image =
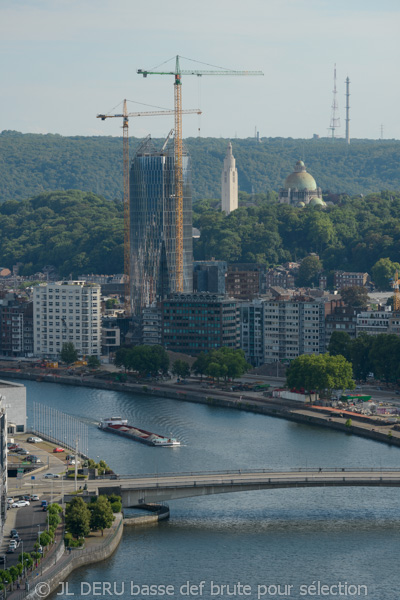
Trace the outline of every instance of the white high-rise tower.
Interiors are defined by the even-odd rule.
[[[232,153],[232,145],[229,141],[227,152],[225,157],[221,180],[221,210],[228,214],[238,208],[238,179],[237,170],[235,164],[235,159]]]

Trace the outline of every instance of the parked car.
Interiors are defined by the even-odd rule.
[[[23,448],[22,447],[19,451],[20,456],[21,455],[25,455],[24,456],[30,455],[30,452],[27,450]]]
[[[15,501],[14,500],[12,497],[8,497],[7,499],[7,503],[10,504],[11,504]]]
[[[9,546],[6,552],[7,554],[11,553],[15,553],[15,548],[10,546]]]
[[[26,500],[21,500],[14,502],[11,506],[12,508],[16,508],[28,506],[30,505],[30,502]]]
[[[31,501],[39,501],[40,497],[39,499],[39,495],[35,494],[31,495]]]
[[[19,544],[19,542],[18,542],[14,539],[9,542],[9,547],[12,547],[17,548]]]
[[[48,503],[47,500],[42,500],[41,505],[41,507],[47,507]]]
[[[30,495],[23,495],[22,498],[22,500],[29,501],[30,501]]]
[[[32,436],[27,438],[27,442],[32,443],[38,443],[43,442],[43,439],[39,438],[41,437]]]
[[[53,449],[53,453],[59,453],[64,452],[64,449],[60,447],[57,447]]]
[[[4,564],[6,562],[6,558],[5,555],[0,555],[0,564]]]
[[[74,459],[73,459],[69,461],[69,464],[72,465],[78,464],[79,466],[80,462],[79,460],[77,461]]]

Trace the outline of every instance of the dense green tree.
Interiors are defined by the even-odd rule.
[[[98,357],[94,355],[92,356],[87,357],[87,361],[88,367],[92,369],[96,369],[100,367],[101,365],[101,363]]]
[[[354,389],[354,382],[352,378],[352,365],[342,355],[331,356],[328,353],[319,355],[302,355],[292,361],[287,372],[287,385],[291,388],[304,388],[308,390],[315,390],[330,397],[332,390],[339,389]]]
[[[195,361],[192,366],[192,370],[195,374],[200,375],[202,380],[204,374],[206,374],[207,364],[207,355],[203,352],[201,352],[197,357]]]
[[[363,332],[354,340],[353,340],[350,346],[350,358],[353,368],[354,377],[359,380],[365,381],[369,373],[373,371],[373,366],[370,357],[370,350],[372,346],[374,336],[370,336]]]
[[[78,359],[78,353],[73,343],[71,342],[64,342],[60,353],[60,357],[62,361],[69,365],[77,361]]]
[[[103,495],[97,497],[95,502],[89,505],[91,515],[90,520],[90,526],[92,530],[101,530],[103,536],[104,530],[110,527],[115,519],[111,505],[107,497]]]
[[[190,366],[188,362],[186,361],[181,360],[177,359],[173,364],[172,367],[172,373],[178,376],[179,377],[185,378],[190,376]]]
[[[369,353],[369,360],[372,366],[372,370],[377,378],[385,380],[388,384],[389,381],[396,381],[400,374],[399,370],[400,360],[400,339],[397,335],[391,334],[382,334],[373,337]]]
[[[380,258],[371,269],[372,277],[375,284],[379,289],[383,290],[387,290],[391,288],[391,282],[396,272],[400,273],[400,264],[396,262],[392,262],[389,258]]]
[[[303,259],[298,272],[297,283],[298,286],[305,286],[318,285],[317,276],[322,272],[323,268],[321,262],[317,256],[309,256]]]
[[[346,306],[357,309],[364,310],[367,308],[369,299],[368,292],[366,288],[361,286],[352,286],[340,291],[340,294]]]
[[[140,345],[129,348],[121,348],[116,352],[115,365],[130,370],[138,372],[141,376],[150,375],[155,376],[160,372],[164,374],[168,373],[169,363],[169,358],[167,353],[163,347],[158,345],[151,346],[143,345]]]
[[[88,507],[81,497],[77,497],[68,503],[67,503],[65,515],[65,522],[67,530],[76,538],[88,536],[90,529],[91,512]]]
[[[347,332],[341,331],[333,331],[329,343],[327,350],[331,356],[343,355],[347,360],[350,360],[350,348],[352,340]]]

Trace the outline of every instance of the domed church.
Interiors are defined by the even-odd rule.
[[[294,171],[285,179],[284,186],[279,192],[279,199],[280,203],[288,204],[300,207],[303,207],[307,205],[318,206],[326,206],[325,202],[323,201],[321,188],[317,187],[316,180],[307,171],[303,161],[298,161],[295,166]]]

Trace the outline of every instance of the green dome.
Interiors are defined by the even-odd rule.
[[[313,191],[317,190],[317,186],[315,181],[313,177],[307,172],[303,161],[298,161],[295,166],[294,172],[289,175],[285,180],[284,187],[286,189],[296,189],[300,191],[307,191],[305,190]]]
[[[310,205],[313,206],[326,206],[326,204],[321,198],[315,197],[310,200]]]
[[[304,202],[300,201],[297,206],[303,208],[306,206]]]

